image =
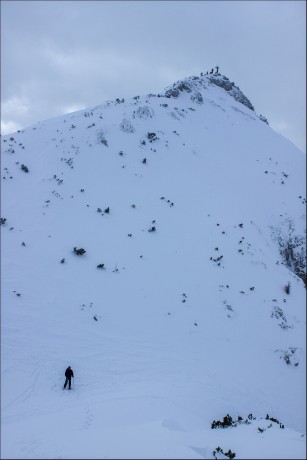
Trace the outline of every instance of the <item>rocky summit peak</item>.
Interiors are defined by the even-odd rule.
[[[207,72],[206,74],[202,73],[198,76],[191,76],[179,81],[178,81],[171,86],[167,87],[165,93],[165,97],[176,98],[183,92],[191,93],[191,98],[194,102],[203,103],[206,89],[210,86],[215,85],[223,89],[238,102],[244,105],[254,112],[254,107],[250,101],[235,83],[230,81],[229,78],[221,74],[217,70],[214,74],[212,69],[211,73]],[[267,123],[267,120],[261,114],[260,118]]]

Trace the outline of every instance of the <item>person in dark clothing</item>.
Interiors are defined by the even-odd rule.
[[[63,389],[65,389],[67,385],[67,382],[69,385],[69,389],[71,389],[71,378],[75,378],[74,377],[73,371],[70,366],[66,369],[65,374],[66,379],[65,381]]]
[[[219,66],[216,66],[216,74],[218,74],[219,68]]]

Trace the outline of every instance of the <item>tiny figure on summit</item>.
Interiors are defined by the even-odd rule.
[[[70,366],[69,365],[65,372],[65,376],[66,378],[63,389],[65,389],[67,385],[68,382],[69,384],[69,389],[71,389],[71,378],[75,378],[74,377],[73,371]]]
[[[219,66],[214,67],[216,68],[216,74],[218,74],[219,68]]]
[[[214,73],[214,69],[212,68],[210,72],[210,74],[213,74]]]

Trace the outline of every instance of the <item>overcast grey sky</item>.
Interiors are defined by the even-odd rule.
[[[111,99],[160,92],[168,85],[184,77],[200,74],[219,64],[220,72],[234,81],[251,101],[257,112],[267,117],[271,126],[306,152],[306,1],[201,1],[147,1],[25,1],[1,0],[1,122],[2,134],[10,133],[33,123],[76,110],[97,105]]]

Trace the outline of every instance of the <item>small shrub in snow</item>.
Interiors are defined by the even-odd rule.
[[[28,167],[26,165],[22,164],[21,167],[21,168],[24,172],[28,173],[29,171]]]
[[[266,416],[266,420],[270,420],[274,422],[275,423],[279,424],[279,427],[283,429],[285,428],[284,424],[283,424],[275,418],[273,417],[269,417],[268,413]]]
[[[288,282],[284,287],[285,292],[289,295],[290,293],[290,282]]]
[[[148,232],[155,232],[156,230],[155,226],[151,227],[149,230],[148,228]]]
[[[286,364],[290,365],[291,363],[290,356],[287,352],[286,354],[285,352],[284,359],[286,363]]]
[[[236,457],[236,454],[229,449],[228,452],[225,452],[224,455],[228,457],[230,459],[232,459]]]
[[[216,454],[216,453],[220,453],[224,455],[230,459],[232,459],[236,457],[236,453],[232,452],[230,448],[228,451],[229,452],[224,452],[222,448],[218,447],[213,451],[213,455],[215,459],[217,459]]]
[[[212,429],[220,427],[224,428],[227,427],[232,426],[233,422],[232,418],[228,413],[227,415],[223,417],[223,421],[216,421],[214,420],[211,425],[211,427]]]
[[[243,418],[239,416],[237,421],[234,421],[231,416],[228,413],[224,418],[223,416],[223,421],[216,421],[214,420],[211,425],[211,429],[220,428],[235,427],[244,420],[243,419]],[[250,424],[252,420],[256,420],[256,418],[251,414],[249,414],[247,418],[244,422],[246,424]]]
[[[147,134],[147,138],[148,138],[150,142],[157,140],[158,140],[158,138],[156,134],[157,133],[152,132],[148,132]]]
[[[269,125],[267,118],[260,114],[259,116],[260,120],[264,122]]]
[[[129,133],[134,133],[135,131],[134,127],[128,119],[124,119],[120,125],[120,129],[124,132]]]
[[[220,256],[214,259],[213,257],[210,257],[210,261],[211,260],[215,262],[216,262],[220,261],[223,257],[223,255]]]
[[[203,102],[203,98],[202,94],[198,91],[196,91],[191,95],[191,99],[194,103],[195,102],[199,104],[202,104]]]
[[[108,145],[107,141],[104,136],[104,134],[101,130],[97,135],[97,139],[98,143],[101,143],[107,147],[108,147]]]
[[[108,214],[109,214],[110,210],[110,208],[108,207],[103,211]]]
[[[295,356],[297,351],[297,348],[293,347],[290,347],[286,350],[276,350],[276,352],[279,352],[280,356],[280,358],[284,359],[287,365],[294,365],[296,368],[299,364],[299,363]]]
[[[97,265],[97,268],[101,269],[105,269],[104,264],[101,264]]]
[[[2,217],[0,219],[0,225],[5,225],[7,219]]]
[[[172,88],[168,89],[165,93],[165,97],[168,98],[172,98],[170,97],[176,98],[178,97],[180,93],[178,89],[176,88]]]
[[[287,324],[287,320],[282,309],[279,307],[274,305],[273,310],[271,313],[271,318],[275,317],[277,320],[281,320],[280,324],[279,322],[278,325],[283,329],[288,329],[294,327]]]
[[[146,164],[147,163],[147,159],[145,157],[142,161],[143,164]]]
[[[86,250],[82,249],[84,248],[79,248],[79,249],[76,247],[75,246],[73,252],[77,255],[81,255],[85,254]]]
[[[135,113],[135,115],[139,118],[143,119],[152,118],[154,115],[154,111],[148,106],[141,106],[143,107],[139,107]]]

